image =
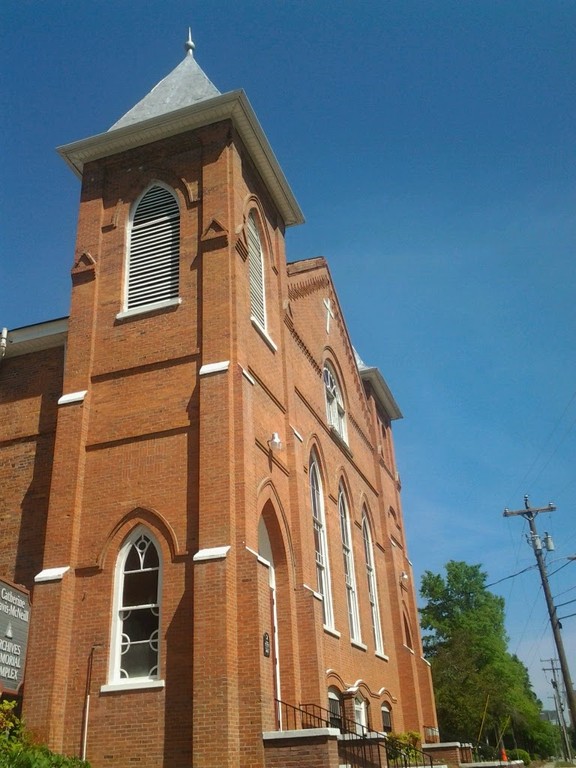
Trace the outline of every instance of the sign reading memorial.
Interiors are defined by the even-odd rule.
[[[27,591],[8,582],[0,580],[0,692],[17,694],[23,682],[30,616],[30,600]]]

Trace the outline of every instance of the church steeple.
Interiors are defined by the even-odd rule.
[[[183,61],[169,74],[162,80],[140,101],[115,123],[111,126],[110,131],[141,122],[197,103],[220,95],[220,91],[212,83],[196,61],[193,54],[195,47],[189,28],[188,38],[185,44],[186,55]]]
[[[303,223],[304,218],[256,116],[244,92],[240,89],[222,94],[210,80],[195,60],[194,53],[195,46],[190,33],[185,44],[186,55],[179,65],[153,88],[147,95],[105,132],[58,148],[59,152],[77,175],[82,176],[85,164],[227,120],[231,122],[275,204],[286,226]]]

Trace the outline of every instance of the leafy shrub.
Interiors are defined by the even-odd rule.
[[[531,762],[530,756],[528,752],[522,749],[511,749],[507,751],[507,755],[509,760],[522,760],[525,766],[529,766]]]
[[[22,721],[16,714],[17,701],[2,700],[0,704],[0,768],[90,768],[88,763],[77,758],[66,757],[52,752],[47,747],[33,744],[29,735],[26,731]]]
[[[421,735],[416,732],[410,731],[405,733],[390,733],[386,741],[386,748],[390,759],[394,760],[403,755],[407,756],[410,761],[417,761],[420,756],[419,746],[421,741]]]

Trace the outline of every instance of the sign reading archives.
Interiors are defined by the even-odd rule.
[[[6,692],[16,694],[23,682],[30,616],[30,605],[29,594],[23,589],[0,579],[0,692]]]

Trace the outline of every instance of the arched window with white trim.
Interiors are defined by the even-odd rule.
[[[392,718],[392,713],[391,709],[388,704],[384,703],[381,707],[382,727],[382,731],[386,733],[391,733],[393,729]]]
[[[161,184],[155,184],[146,191],[137,204],[131,220],[127,264],[126,299],[125,306],[126,310],[148,310],[177,302],[179,294],[180,215],[179,204],[173,192]]]
[[[342,730],[343,720],[343,706],[342,695],[336,687],[330,686],[328,690],[328,708],[330,716],[329,721],[330,727]]]
[[[357,642],[361,642],[361,637],[358,604],[353,552],[351,541],[350,521],[347,498],[343,485],[341,483],[339,491],[338,503],[343,559],[347,603],[350,633],[351,639]]]
[[[155,681],[159,679],[161,562],[159,549],[148,530],[139,525],[127,538],[118,555],[115,576],[115,602],[112,632],[110,671],[110,683],[121,683]]]
[[[366,736],[368,731],[368,714],[367,703],[363,696],[358,693],[354,700],[354,718],[356,726],[356,731],[357,735]]]
[[[322,596],[324,625],[332,629],[334,624],[327,542],[324,500],[321,479],[316,456],[312,453],[309,466],[309,475],[314,538],[317,584],[317,591]]]
[[[362,528],[365,558],[368,592],[371,613],[375,652],[382,655],[384,651],[380,617],[377,584],[373,549],[372,536],[366,508],[364,506],[362,517]]]
[[[248,258],[251,313],[251,319],[255,322],[263,329],[267,330],[266,311],[265,282],[264,273],[264,259],[258,224],[254,210],[251,210],[248,215],[247,222]]]
[[[347,441],[347,437],[346,416],[343,397],[335,374],[332,368],[329,364],[325,364],[323,371],[323,380],[324,384],[328,424],[337,432],[344,441]]]

